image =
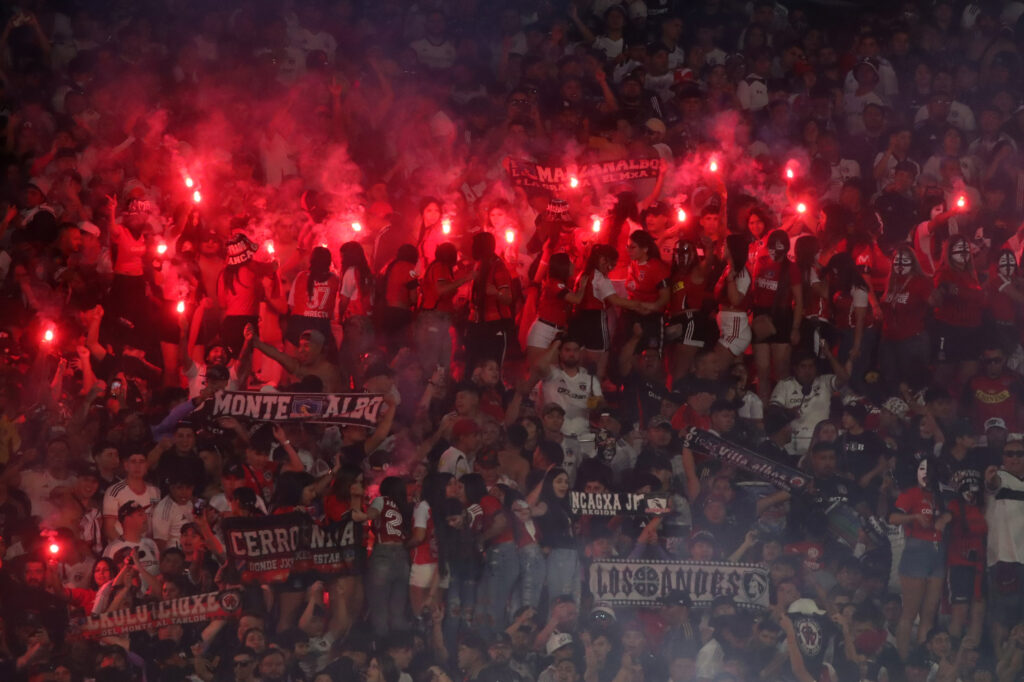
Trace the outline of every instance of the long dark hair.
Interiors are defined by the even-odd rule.
[[[608,240],[610,244],[617,244],[622,230],[629,220],[639,223],[640,219],[637,196],[634,192],[629,191],[616,194],[616,203],[609,213]]]
[[[313,295],[314,282],[322,282],[328,280],[331,274],[332,257],[330,251],[326,247],[318,246],[311,251],[309,273],[307,280],[307,295],[310,300]]]
[[[749,254],[749,236],[745,234],[730,234],[726,236],[726,245],[732,264],[734,272],[738,274],[746,267]]]
[[[555,495],[553,488],[553,482],[556,477],[562,474],[568,474],[563,468],[558,467],[554,467],[547,472],[543,480],[540,496],[540,500],[546,503],[549,508],[553,505],[567,512],[570,510],[570,502],[568,492],[564,498],[560,498]]]
[[[390,500],[398,509],[401,514],[403,530],[407,531],[410,523],[411,517],[405,481],[401,478],[396,476],[387,476],[379,483],[379,492],[380,496]]]
[[[343,464],[339,470],[331,484],[331,492],[337,499],[348,502],[351,499],[350,487],[364,474],[359,468],[349,464]]]
[[[341,262],[340,266],[342,277],[349,268],[355,268],[358,287],[361,295],[369,297],[372,293],[374,278],[362,247],[358,242],[349,241],[342,244],[339,250]]]
[[[820,250],[820,243],[817,237],[813,235],[802,235],[797,238],[794,247],[795,262],[805,285],[810,285],[810,279],[811,273],[815,266],[817,261],[817,255]]]
[[[477,306],[480,313],[480,320],[483,321],[483,313],[486,307],[486,290],[495,258],[496,241],[494,235],[488,232],[480,232],[473,236],[471,255],[479,264],[477,276],[472,285],[472,302]]]
[[[638,230],[629,235],[629,240],[633,242],[645,251],[649,260],[661,260],[660,252],[657,243],[651,234],[644,230]]]
[[[487,487],[482,475],[475,473],[470,473],[462,476],[460,480],[465,489],[466,500],[468,504],[478,504],[483,497],[487,494]]]
[[[571,259],[567,253],[556,253],[550,256],[548,271],[548,277],[562,283],[567,284],[569,279],[572,263]]]
[[[869,287],[861,273],[857,270],[856,265],[851,255],[847,252],[841,252],[834,255],[827,264],[827,269],[835,279],[837,291],[848,293],[854,288],[869,290]]]
[[[447,558],[451,556],[452,534],[445,521],[446,512],[445,508],[447,499],[445,491],[448,483],[455,476],[442,472],[437,472],[426,475],[423,482],[421,494],[422,500],[428,504],[438,545],[439,565],[444,566],[447,562]]]
[[[402,244],[398,249],[395,257],[385,268],[378,280],[377,300],[380,305],[387,305],[386,295],[388,280],[392,271],[396,265],[402,264],[415,266],[419,258],[419,253],[414,245],[410,244]]]

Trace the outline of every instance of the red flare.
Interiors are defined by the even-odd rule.
[[[602,220],[598,217],[594,217],[592,225],[592,231],[595,233],[599,233],[602,228]]]
[[[168,248],[165,242],[159,242],[156,247],[156,251],[159,255],[163,255],[167,253]]]
[[[687,218],[687,214],[684,208],[679,208],[677,211],[677,222],[681,223],[686,221]]]
[[[179,301],[176,306],[176,310],[178,314],[184,314],[186,308],[185,303],[184,301]]]
[[[49,343],[53,343],[55,336],[55,334],[52,328],[44,330],[43,338],[44,342]]]
[[[962,195],[957,198],[956,202],[956,206],[961,209],[965,209],[967,205],[966,197]]]
[[[48,544],[48,549],[49,553],[54,555],[58,554],[60,550],[60,546],[55,542]]]
[[[353,222],[352,224],[352,228],[354,232],[361,232],[362,228],[361,224],[358,222]]]
[[[807,207],[805,203],[801,202],[796,205],[796,211],[801,214],[806,213],[807,209]]]
[[[515,241],[515,230],[511,229],[505,229],[505,238],[506,242],[510,244]]]
[[[571,176],[569,183],[571,188],[576,189],[574,188],[578,188],[579,184],[579,179],[575,176]]]
[[[190,177],[185,177],[184,182],[186,187],[190,189],[194,187],[194,180]]]
[[[275,249],[274,244],[272,240],[267,240],[265,243],[266,250],[268,254],[272,255],[275,253]]]
[[[717,173],[719,169],[717,161],[718,160],[712,159],[708,166],[709,171],[713,173]]]
[[[202,196],[199,190],[195,190],[192,195],[192,199],[194,203],[200,203],[202,200]]]
[[[446,235],[451,234],[451,220],[447,218],[444,218],[441,223],[442,233]]]

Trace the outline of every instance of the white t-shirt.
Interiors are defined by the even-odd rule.
[[[112,559],[125,547],[138,549],[140,567],[147,571],[152,575],[157,575],[159,571],[160,554],[156,544],[153,540],[147,537],[143,537],[140,542],[136,543],[130,542],[122,538],[114,541],[109,544],[104,551],[103,557]]]
[[[189,388],[189,398],[193,399],[199,396],[200,392],[207,386],[207,363],[201,363],[193,362],[190,367],[185,373]],[[234,366],[228,366],[229,376],[227,390],[237,390],[239,386],[238,376]]]
[[[465,453],[452,445],[442,454],[438,464],[438,472],[447,473],[459,478],[472,471],[469,461]]]
[[[47,470],[29,470],[21,474],[21,489],[29,498],[32,508],[32,515],[44,518],[51,516],[55,510],[49,499],[51,493],[55,488],[63,486],[71,486],[75,480],[71,477],[64,479],[57,479]]]
[[[742,109],[749,111],[759,111],[765,108],[769,103],[769,98],[767,86],[767,82],[762,78],[753,74],[749,74],[745,79],[740,81],[737,87],[736,95]]]
[[[998,472],[1000,488],[994,493],[986,491],[985,517],[988,524],[987,565],[991,566],[997,562],[1024,563],[1024,481],[1002,469]]]
[[[698,651],[696,663],[696,677],[699,679],[713,679],[723,670],[724,662],[724,649],[715,639],[711,639]]]
[[[747,391],[743,397],[742,403],[737,413],[740,418],[754,420],[758,420],[763,419],[763,402],[753,391]]]
[[[104,494],[102,506],[103,517],[112,517],[117,519],[119,508],[129,501],[134,501],[141,506],[149,508],[150,519],[152,519],[153,508],[160,501],[161,497],[159,490],[154,486],[147,483],[144,493],[134,493],[125,479],[109,487]],[[117,532],[121,534],[122,530],[119,520],[116,524]]]
[[[154,539],[165,542],[167,547],[179,547],[181,530],[183,525],[195,521],[192,504],[178,504],[168,494],[154,507],[151,518],[151,533]]]
[[[799,382],[793,377],[785,378],[778,383],[772,393],[770,402],[791,409],[797,410],[799,415],[793,422],[793,438],[787,449],[792,454],[802,455],[807,451],[815,426],[821,421],[829,417],[832,395],[838,388],[836,377],[831,374],[815,377],[807,396]]]
[[[603,396],[601,389],[600,382],[583,367],[578,367],[575,375],[571,376],[558,366],[552,366],[548,377],[541,382],[541,405],[554,403],[565,409],[565,417],[561,433],[568,435],[578,435],[590,431],[588,401],[592,396],[596,398]]]
[[[605,54],[607,60],[612,61],[619,57],[624,48],[624,40],[621,38],[617,40],[612,40],[606,36],[600,35],[595,38],[592,47],[601,51]]]
[[[449,69],[454,63],[456,56],[456,50],[451,41],[446,40],[436,46],[426,38],[422,38],[411,43],[410,46],[417,56],[418,61],[423,65],[431,69]]]
[[[593,274],[591,283],[593,296],[598,300],[603,302],[610,296],[616,293],[614,286],[606,275],[595,269]]]

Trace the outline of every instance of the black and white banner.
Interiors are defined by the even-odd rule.
[[[750,608],[769,607],[769,580],[767,570],[759,565],[727,562],[671,561],[649,560],[609,559],[596,561],[591,564],[588,577],[588,586],[595,599],[615,605],[653,606],[675,589],[689,593],[695,607],[710,605],[713,599],[720,596],[732,597],[738,606]]]
[[[622,159],[611,161],[562,166],[549,166],[518,159],[507,158],[506,168],[513,184],[517,186],[539,188],[551,191],[561,191],[591,184],[608,184],[638,179],[658,178],[663,163],[660,158]]]
[[[706,430],[693,428],[684,436],[683,446],[695,452],[735,466],[762,479],[783,490],[792,492],[806,490],[811,482],[811,477],[796,469],[780,464],[747,449],[737,446]]]
[[[668,496],[664,494],[648,493],[591,493],[570,491],[570,502],[572,513],[579,515],[602,516],[629,515],[658,515],[670,513]]]
[[[240,613],[242,601],[238,590],[224,590],[150,603],[134,607],[87,616],[81,623],[81,633],[87,637],[105,637],[152,629],[172,624],[204,623],[211,620],[235,617]]]
[[[383,396],[370,394],[313,393],[309,394],[248,392],[240,391],[221,391],[213,397],[212,417],[232,416],[260,421],[299,421],[344,424],[371,427],[376,424],[379,411],[383,402]]]

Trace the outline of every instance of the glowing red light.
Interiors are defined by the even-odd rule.
[[[161,242],[157,244],[156,250],[159,255],[165,255],[168,249],[166,243]]]
[[[602,228],[602,220],[598,217],[594,217],[592,225],[592,231],[595,233],[599,233]]]
[[[54,554],[54,555],[59,553],[60,549],[59,545],[56,543],[50,543],[48,547],[48,551],[52,554]]]
[[[176,310],[178,314],[183,314],[185,311],[185,302],[183,301],[179,301],[176,306]]]
[[[677,211],[677,222],[685,222],[687,218],[686,210],[680,207]]]
[[[265,241],[266,252],[271,255],[275,254],[275,249],[274,244],[272,240]]]
[[[506,242],[510,244],[515,241],[515,230],[511,229],[505,229],[505,238]]]
[[[443,218],[441,225],[443,234],[447,235],[451,233],[451,220],[447,218]]]
[[[792,180],[795,176],[795,174],[792,168],[787,168],[785,172],[786,178]]]
[[[200,192],[199,190],[195,190],[192,195],[193,202],[195,203],[199,203],[202,201],[202,197]]]
[[[358,222],[354,222],[353,221],[352,226],[353,231],[358,232],[362,231],[362,225]]]
[[[185,177],[184,182],[186,187],[190,189],[194,187],[194,180],[190,177]]]
[[[571,188],[576,189],[574,188],[578,188],[579,184],[579,180],[576,176],[572,176],[569,183]]]
[[[807,207],[805,203],[801,202],[796,205],[796,211],[801,214],[806,213],[807,209]]]
[[[961,195],[956,201],[956,204],[958,208],[962,209],[966,208],[967,202],[965,196]]]
[[[719,169],[719,166],[716,159],[712,159],[708,166],[709,171],[713,173],[717,173]]]
[[[53,329],[47,329],[44,331],[43,338],[44,342],[49,343],[53,342],[55,335]]]

